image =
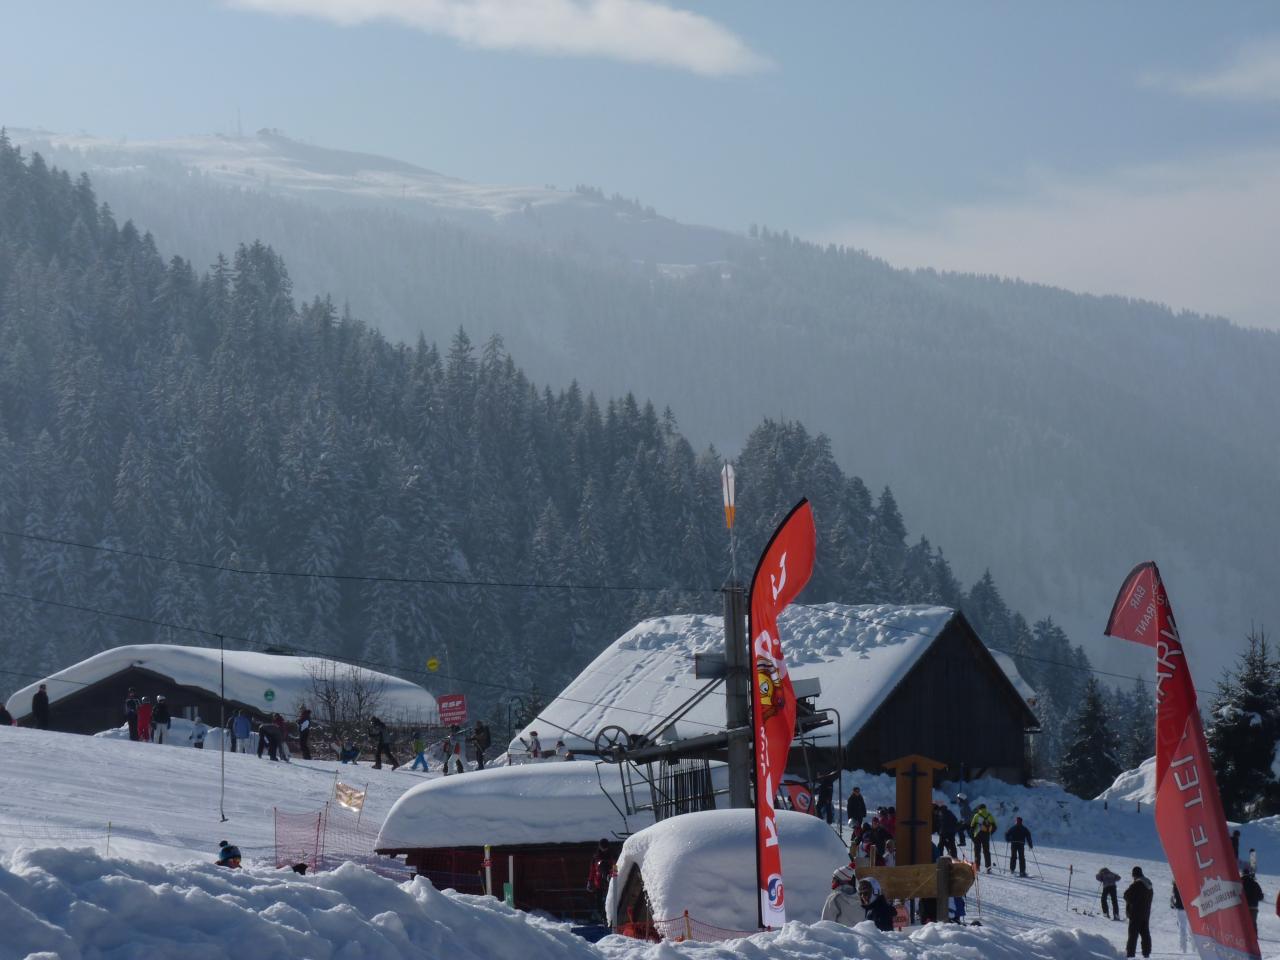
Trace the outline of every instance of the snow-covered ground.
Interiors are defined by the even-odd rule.
[[[353,864],[329,873],[301,876],[273,867],[273,807],[296,812],[317,811],[332,794],[335,777],[369,790],[364,819],[378,826],[401,793],[425,779],[422,773],[311,761],[275,763],[249,756],[0,727],[0,960],[29,957],[95,960],[315,957],[336,958],[426,957],[615,960],[698,958],[999,958],[1078,960],[1119,956],[1124,926],[1098,916],[1094,873],[1105,864],[1123,875],[1138,863],[1156,883],[1155,956],[1178,956],[1176,915],[1167,906],[1171,875],[1161,857],[1148,804],[1078,800],[1049,785],[1029,790],[985,780],[965,786],[972,802],[987,801],[1003,825],[1022,814],[1038,841],[1026,881],[999,872],[983,876],[969,903],[970,920],[981,916],[983,927],[934,926],[906,934],[882,934],[865,926],[847,929],[797,916],[781,931],[718,944],[646,944],[611,936],[593,946],[573,935],[566,926],[509,910],[495,900],[436,891],[422,880],[403,884]],[[1243,849],[1258,848],[1262,887],[1272,903],[1280,882],[1280,830],[1275,819],[1243,826]],[[241,845],[248,868],[236,874],[211,865],[220,838]],[[1280,957],[1280,920],[1266,904],[1260,923],[1265,957]],[[885,777],[857,777],[871,806],[892,802],[892,782]],[[220,818],[220,771],[226,762],[225,823]]]

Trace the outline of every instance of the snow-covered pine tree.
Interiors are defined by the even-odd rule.
[[[1065,789],[1087,799],[1095,797],[1110,785],[1122,769],[1117,754],[1117,736],[1107,712],[1101,688],[1096,679],[1090,677],[1085,687],[1084,698],[1074,721],[1074,733],[1063,755],[1059,770],[1061,782]]]
[[[1128,716],[1124,718],[1124,731],[1122,735],[1122,762],[1126,769],[1133,769],[1155,754],[1155,693],[1153,685],[1138,678],[1127,698]]]
[[[1220,681],[1209,711],[1210,724],[1206,734],[1226,815],[1229,819],[1242,820],[1275,813],[1280,807],[1277,803],[1278,785],[1272,769],[1280,732],[1280,663],[1273,657],[1264,633],[1258,630],[1248,636],[1249,647],[1240,657],[1234,669],[1227,671]]]

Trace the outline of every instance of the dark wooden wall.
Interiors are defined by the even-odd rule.
[[[972,778],[988,773],[1010,780],[1024,781],[1030,774],[1025,745],[1027,731],[1036,721],[992,657],[962,617],[951,622],[871,720],[846,747],[845,766],[849,769],[883,770],[883,764],[908,754],[920,754],[949,765],[942,779]]]

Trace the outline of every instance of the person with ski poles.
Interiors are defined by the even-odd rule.
[[[1118,904],[1117,886],[1121,879],[1120,875],[1104,866],[1096,875],[1095,879],[1101,884],[1101,907],[1103,915],[1117,921],[1121,919]],[[1177,896],[1176,886],[1173,893]]]
[[[1009,872],[1013,874],[1017,870],[1019,876],[1024,878],[1028,876],[1026,869],[1025,850],[1033,847],[1031,832],[1024,824],[1021,816],[1016,816],[1015,824],[1006,831],[1005,839],[1009,847],[1010,857]]]
[[[997,825],[995,818],[988,809],[985,803],[980,803],[969,824],[971,835],[974,841],[974,859],[975,869],[979,868],[985,851],[986,871],[990,873],[991,869],[990,837],[995,832]]]

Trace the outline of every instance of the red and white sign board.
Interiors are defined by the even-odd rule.
[[[445,694],[437,697],[441,723],[446,726],[459,725],[465,725],[467,721],[467,708],[465,695],[459,694]]]

